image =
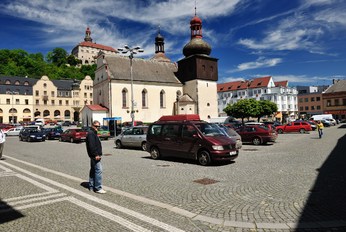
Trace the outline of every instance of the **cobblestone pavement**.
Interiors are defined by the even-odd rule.
[[[244,145],[238,158],[233,163],[219,163],[206,167],[199,166],[193,161],[175,159],[151,160],[148,153],[133,149],[115,149],[113,140],[103,141],[104,153],[109,154],[103,157],[104,177],[104,185],[108,193],[104,195],[97,195],[80,186],[86,180],[89,164],[84,143],[74,144],[51,141],[40,143],[19,142],[17,138],[12,137],[7,139],[4,152],[5,160],[0,160],[0,231],[83,231],[252,231],[346,231],[346,201],[344,200],[346,187],[346,124],[326,128],[323,139],[318,139],[317,131],[306,134],[280,134],[276,143],[262,146]]]

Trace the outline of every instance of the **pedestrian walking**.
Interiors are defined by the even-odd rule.
[[[317,126],[318,133],[319,135],[320,140],[321,139],[323,135],[323,131],[324,127],[323,123],[320,121],[318,121],[316,126]]]
[[[0,129],[0,159],[2,159],[2,157],[4,146],[6,140],[6,136],[2,129]]]
[[[89,190],[93,190],[97,193],[103,194],[107,192],[102,188],[102,166],[101,162],[102,152],[102,145],[100,140],[97,134],[97,132],[100,126],[100,122],[98,121],[94,121],[92,125],[91,129],[88,133],[86,139],[86,146],[88,155],[90,159],[89,185]]]

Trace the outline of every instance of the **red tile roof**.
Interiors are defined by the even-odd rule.
[[[271,78],[271,76],[267,76],[267,77],[256,78],[252,80],[241,81],[229,82],[225,83],[221,83],[217,85],[217,92],[223,92],[239,90],[250,88],[254,88],[267,87]]]
[[[107,111],[109,110],[105,107],[98,105],[86,105],[86,107],[87,107],[92,111]]]
[[[287,87],[288,85],[288,81],[286,80],[284,81],[274,82],[275,86],[277,87],[281,87],[282,86],[283,87]]]
[[[116,52],[117,51],[113,48],[109,46],[101,45],[103,44],[97,44],[97,43],[82,41],[84,42],[79,43],[80,46],[83,46],[95,48],[104,50]]]

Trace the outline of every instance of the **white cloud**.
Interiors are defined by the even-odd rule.
[[[252,69],[263,68],[268,67],[272,67],[282,62],[282,60],[281,58],[277,58],[267,59],[263,57],[261,57],[256,60],[257,61],[243,63],[238,65],[237,68],[238,69],[233,71],[242,71]]]

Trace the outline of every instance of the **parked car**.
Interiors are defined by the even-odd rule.
[[[242,142],[241,137],[233,128],[226,126],[223,124],[215,124],[217,125],[226,133],[224,134],[235,140],[236,141],[236,145],[237,149],[241,149],[242,145]]]
[[[11,128],[4,132],[6,135],[7,136],[18,136],[20,132],[22,129],[23,128]]]
[[[337,125],[337,121],[334,119],[324,119],[329,122],[331,123],[329,124],[334,126]]]
[[[41,130],[45,133],[46,137],[48,140],[53,139],[59,139],[61,135],[63,132],[63,131],[60,127],[57,127],[53,128],[44,128]]]
[[[303,121],[297,121],[293,122],[279,126],[276,127],[276,130],[279,134],[293,132],[305,133],[313,130],[312,129],[311,125],[307,122]]]
[[[34,128],[24,128],[20,131],[19,136],[19,140],[22,141],[26,141],[30,142],[35,141],[44,141],[46,140],[46,136],[41,130]]]
[[[323,119],[319,121],[323,122],[322,123],[324,127],[330,127],[331,125],[330,121],[328,121],[324,119]]]
[[[146,146],[147,142],[146,141],[146,137],[148,129],[148,126],[136,126],[134,127],[125,129],[122,133],[115,138],[115,144],[117,148],[128,147],[136,147],[140,148],[145,151],[146,151]]]
[[[108,128],[109,127],[103,126],[99,128],[97,132],[98,137],[102,140],[108,140],[110,136],[110,132]]]
[[[197,160],[199,164],[204,166],[209,164],[214,161],[228,161],[233,160],[238,157],[239,151],[236,147],[236,142],[222,132],[218,126],[200,120],[199,115],[191,114],[185,114],[187,115],[162,116],[160,119],[149,126],[147,137],[147,150],[153,159],[158,159],[164,156],[178,157],[181,158]]]
[[[72,143],[85,141],[88,131],[83,129],[77,128],[73,128],[75,129],[68,129],[64,131],[61,135],[59,139],[59,141],[68,141]]]
[[[270,127],[263,125],[246,125],[236,129],[237,133],[241,136],[243,144],[244,143],[251,143],[255,145],[259,145],[268,143],[269,142],[275,142],[278,136],[276,131]]]

